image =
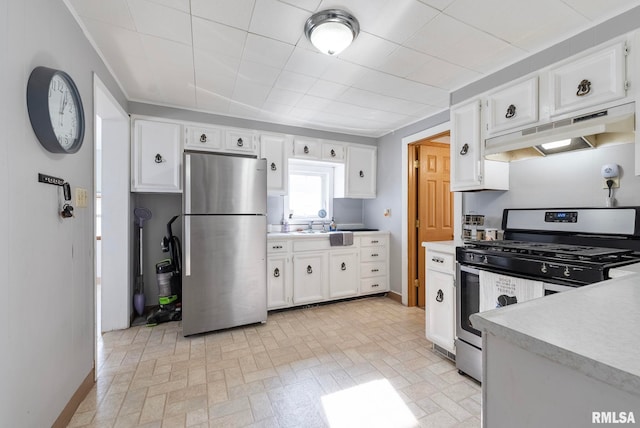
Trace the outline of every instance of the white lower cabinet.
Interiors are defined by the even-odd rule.
[[[311,252],[304,254],[297,254],[293,256],[293,302],[295,305],[316,302],[324,300],[326,296],[325,287],[327,279],[327,252]]]
[[[358,251],[331,251],[329,257],[329,297],[336,298],[350,297],[358,294],[358,272],[359,268],[358,261]]]
[[[425,306],[426,320],[426,337],[432,342],[447,351],[455,354],[455,259],[453,253],[440,252],[430,249],[427,243],[426,250],[426,302]],[[452,247],[453,252],[456,247]]]
[[[288,255],[268,256],[267,265],[267,305],[268,309],[276,309],[286,307],[292,305],[291,276],[289,272],[290,264],[290,260]]]

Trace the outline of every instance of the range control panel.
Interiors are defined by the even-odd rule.
[[[578,217],[578,212],[574,211],[546,211],[545,214],[545,222],[560,223],[577,223]]]

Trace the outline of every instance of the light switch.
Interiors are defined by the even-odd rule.
[[[76,188],[75,191],[75,200],[76,204],[75,204],[77,208],[85,208],[87,207],[87,203],[88,193],[86,189],[80,188]]]

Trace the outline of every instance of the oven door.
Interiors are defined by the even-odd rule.
[[[456,334],[458,338],[478,348],[482,346],[481,332],[473,327],[469,319],[472,314],[479,312],[480,298],[479,269],[457,263],[456,290]]]

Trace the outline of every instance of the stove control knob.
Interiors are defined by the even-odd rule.
[[[564,274],[565,277],[570,277],[570,272],[568,267],[565,267]]]
[[[486,256],[484,256],[483,261],[483,263],[487,264],[488,262],[488,257]]]
[[[543,273],[547,273],[548,269],[546,265],[546,263],[543,263],[541,267],[541,272]]]

